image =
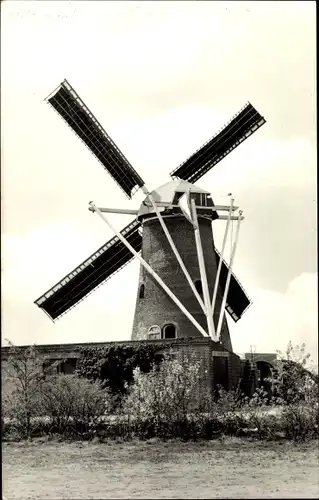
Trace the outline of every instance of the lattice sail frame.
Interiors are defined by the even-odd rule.
[[[144,185],[144,181],[138,174],[104,129],[72,87],[67,80],[64,80],[56,90],[46,98],[47,101],[63,119],[89,149],[113,178],[128,198],[131,198],[136,191]]]
[[[224,125],[222,129],[218,132],[170,174],[172,178],[177,177],[192,183],[197,181],[226,156],[243,142],[267,121],[261,116],[253,106],[248,102],[228,123]]]
[[[235,323],[238,321],[251,305],[251,300],[235,275],[232,270],[231,275],[230,284],[228,292],[226,305],[226,309],[228,313]],[[222,293],[224,293],[227,276],[228,271],[229,267],[223,258],[222,264],[219,283]],[[220,258],[220,254],[216,248],[215,249],[216,261],[218,266]]]

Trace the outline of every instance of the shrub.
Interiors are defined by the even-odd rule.
[[[94,382],[83,378],[79,378],[74,375],[56,375],[58,376],[48,378],[42,383],[41,392],[42,414],[50,419],[51,431],[64,435],[78,435],[91,437],[100,421],[102,416],[106,414],[111,406],[111,400],[107,390],[103,389],[100,382],[96,381]]]
[[[28,438],[46,433],[59,433],[63,435],[77,434],[82,436],[91,435],[98,421],[111,405],[111,399],[107,391],[102,388],[100,382],[95,382],[69,375],[45,375],[43,368],[45,360],[41,359],[35,345],[21,349],[10,343],[10,348],[7,362],[3,364],[3,374],[6,380],[2,385],[2,435],[7,438],[17,440],[23,438]]]
[[[302,441],[313,438],[318,437],[318,409],[307,405],[293,403],[286,406],[283,410],[281,418],[281,427],[288,439],[292,439],[296,441]]]
[[[273,381],[276,388],[276,402],[282,405],[283,409],[280,421],[281,427],[287,438],[297,440],[304,440],[318,435],[318,375],[310,370],[308,366],[310,355],[306,353],[306,344],[293,346],[290,341],[284,354],[278,351],[278,360],[275,366],[275,373]]]
[[[164,361],[158,366],[153,366],[149,373],[143,373],[138,367],[134,371],[134,381],[123,403],[123,412],[127,415],[133,430],[144,437],[179,437],[188,438],[196,436],[199,427],[203,428],[205,424],[205,418],[201,418],[202,403],[203,393],[201,389],[200,363],[196,360],[195,355],[189,356],[179,353],[177,359],[170,359],[169,355],[164,355]]]
[[[135,437],[142,439],[160,438],[209,439],[223,435],[242,436],[253,436],[259,439],[274,439],[281,437],[296,440],[304,440],[318,436],[318,378],[306,368],[307,358],[304,345],[295,349],[289,343],[286,358],[278,360],[273,381],[278,394],[269,401],[267,393],[262,389],[257,389],[251,398],[235,391],[226,391],[220,386],[213,396],[203,387],[201,364],[194,355],[187,355],[179,352],[176,359],[171,359],[170,354],[163,355],[155,362],[155,350],[144,358],[145,351],[121,351],[107,369],[105,357],[95,358],[86,357],[87,364],[82,366],[81,377],[74,375],[45,376],[34,345],[23,350],[12,347],[5,371],[11,383],[12,391],[3,390],[2,413],[2,433],[17,439],[46,434],[57,434],[63,438],[80,437],[88,440],[96,436],[101,440],[107,438],[128,439]],[[114,413],[114,408],[121,400],[120,386],[126,394],[123,399],[121,409]],[[109,369],[110,378],[100,381],[98,375]],[[119,374],[119,382],[115,383],[115,374]],[[90,373],[90,380],[84,377],[84,373]],[[108,349],[108,355],[118,352]],[[268,412],[279,407],[282,411]],[[101,371],[96,371],[99,362]],[[132,370],[132,382],[129,378]]]
[[[78,360],[76,372],[78,376],[93,380],[101,380],[104,387],[108,387],[115,397],[114,401],[119,404],[122,397],[133,380],[133,371],[138,366],[143,373],[149,372],[153,365],[158,365],[161,361],[163,356],[158,354],[158,350],[164,345],[144,343],[146,344],[128,345],[116,344],[97,348],[87,347],[80,349],[81,356]]]
[[[2,420],[11,419],[11,432],[18,437],[30,437],[32,428],[32,418],[41,414],[41,398],[40,389],[43,378],[43,374],[42,365],[39,359],[35,345],[23,349],[19,349],[9,342],[10,347],[9,356],[7,362],[3,364],[3,369],[6,382],[2,384]]]
[[[244,415],[243,406],[244,405],[243,400],[241,400],[237,391],[227,391],[222,387],[218,385],[218,395],[215,396],[215,404],[211,404],[211,409],[210,413],[212,418],[214,414],[218,420],[220,429],[225,435],[242,436],[247,426],[247,423]]]
[[[156,419],[163,417],[168,419],[177,418],[185,418],[191,409],[197,402],[199,383],[199,363],[186,357],[175,359],[170,359],[169,355],[165,355],[164,360],[159,367],[153,366],[149,373],[143,373],[138,366],[133,372],[134,380],[134,384],[131,388],[125,403],[125,407],[131,414],[140,416],[145,418],[150,417]]]
[[[278,359],[275,365],[274,376],[272,380],[275,387],[276,397],[280,398],[282,402],[290,404],[291,403],[305,402],[311,403],[311,401],[318,403],[318,374],[313,373],[308,367],[310,356],[306,351],[306,347],[305,343],[300,345],[293,346],[292,342],[289,342],[284,354],[277,350]]]
[[[255,432],[257,437],[260,439],[268,438],[275,435],[276,430],[274,425],[275,423],[276,417],[268,414],[268,410],[269,400],[268,393],[262,388],[257,388],[255,392],[250,399],[244,400],[244,406],[246,419],[250,433]]]

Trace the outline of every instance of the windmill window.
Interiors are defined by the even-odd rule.
[[[198,293],[201,294],[203,293],[201,280],[196,280],[194,284],[195,284],[195,287]]]
[[[145,292],[145,285],[143,284],[140,285],[139,294],[139,298],[142,299],[144,298]]]
[[[203,206],[207,206],[207,195],[205,194],[201,194],[201,201],[200,205]]]
[[[175,325],[171,324],[169,324],[164,326],[162,331],[162,335],[164,339],[171,339],[176,338],[176,329]]]

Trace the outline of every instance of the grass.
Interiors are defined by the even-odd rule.
[[[291,442],[254,442],[246,440],[225,438],[221,440],[185,443],[177,441],[163,443],[153,439],[148,442],[110,443],[79,442],[67,443],[39,440],[17,443],[2,443],[3,478],[3,493],[7,500],[85,499],[134,498],[319,498],[318,441],[295,445]]]

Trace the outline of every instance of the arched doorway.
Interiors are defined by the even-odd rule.
[[[176,338],[176,326],[173,324],[168,324],[164,326],[162,330],[162,338],[165,339],[172,339]]]

